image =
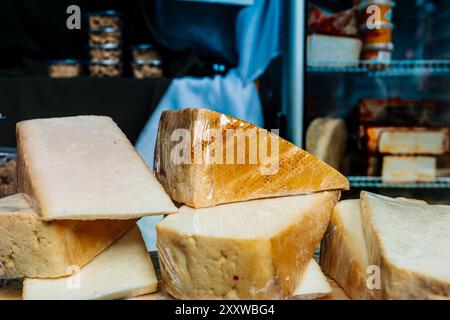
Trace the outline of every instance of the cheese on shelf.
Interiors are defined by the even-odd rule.
[[[297,196],[283,197],[220,205],[212,208],[194,209],[183,205],[178,214],[168,216],[157,225],[157,242],[163,282],[169,294],[180,299],[287,299],[291,298],[308,264],[328,225],[332,209],[340,197],[340,191],[331,191]]]
[[[70,274],[69,267],[73,265],[83,266],[110,245],[135,224],[135,220],[114,220],[80,221],[72,220],[47,222],[39,219],[36,213],[31,207],[22,194],[17,194],[9,197],[0,199],[0,278],[21,278],[26,277],[47,278],[64,276]]]
[[[363,230],[360,203],[359,199],[354,200],[344,200],[339,202],[333,210],[330,224],[321,244],[320,263],[323,271],[337,282],[351,299],[358,300],[375,298],[380,291],[374,288],[370,290],[367,285],[367,268],[369,267],[368,254]]]
[[[150,293],[155,291],[157,287],[157,278],[150,258],[138,227],[135,226],[111,246],[86,265],[77,273],[69,277],[54,279],[33,279],[25,278],[23,286],[23,299],[28,300],[80,300],[103,299],[121,299]]]
[[[17,123],[18,167],[18,178],[19,190],[26,194],[32,205],[44,220],[67,219],[81,219],[85,220],[104,219],[129,219],[149,215],[176,212],[176,208],[127,138],[111,118],[100,116],[79,116],[73,117],[29,120]]]
[[[314,259],[311,259],[296,289],[294,290],[293,299],[300,300],[306,300],[317,299],[325,296],[331,293],[332,289],[320,267]]]
[[[204,109],[185,109],[177,111],[164,111],[161,117],[156,145],[154,168],[157,177],[173,200],[196,208],[212,206],[225,203],[280,196],[307,194],[318,191],[348,189],[350,184],[343,175],[314,156],[272,133],[241,120],[216,112]]]
[[[308,127],[306,138],[306,150],[334,168],[339,169],[346,150],[347,136],[347,131],[345,123],[342,119],[326,118],[315,118]]]
[[[383,299],[425,299],[450,298],[450,206],[422,204],[401,199],[395,199],[363,191],[361,195],[362,219],[368,251],[369,264],[379,266],[381,270],[381,290]]]
[[[400,154],[433,154],[437,155],[447,152],[448,136],[449,133],[447,129],[438,130],[430,129],[414,130],[416,131],[408,130],[393,130],[391,131],[383,132],[380,137],[379,144],[379,150],[381,153]]]
[[[414,156],[383,156],[382,179],[384,183],[403,183],[426,182],[433,182],[436,178],[436,158],[432,157]]]

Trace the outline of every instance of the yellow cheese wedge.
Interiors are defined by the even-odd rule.
[[[330,224],[321,244],[320,261],[321,266],[325,273],[335,280],[351,299],[357,300],[368,299],[375,299],[379,291],[375,288],[366,286],[369,274],[367,272],[369,266],[368,255],[362,223],[360,203],[359,199],[354,200],[344,200],[339,202],[333,210]]]
[[[425,299],[450,298],[450,206],[438,205],[431,205],[399,199],[395,199],[367,192],[361,192],[362,219],[368,251],[369,264],[379,266],[381,270],[381,283],[382,299]]]
[[[135,224],[135,220],[111,220],[81,221],[71,220],[46,222],[40,219],[21,193],[12,196],[0,199],[0,278],[17,278],[30,277],[45,278],[65,276],[71,274],[70,265],[83,266],[110,245]]]
[[[329,223],[331,212],[340,195],[339,190],[305,195],[264,199],[221,205],[210,208],[194,209],[187,206],[180,208],[179,214],[168,216],[157,225],[157,242],[163,282],[169,294],[180,299],[287,299],[291,298],[307,266]]]
[[[327,190],[349,189],[349,183],[343,175],[317,158],[278,136],[244,121],[212,111],[204,109],[185,109],[177,111],[166,111],[161,116],[155,153],[154,170],[158,179],[173,200],[196,208],[213,206],[218,204],[270,197],[304,194]]]
[[[80,116],[72,117],[29,120],[17,123],[18,167],[18,178],[19,190],[26,194],[32,205],[44,220],[67,219],[93,220],[98,219],[129,219],[149,215],[171,213],[176,212],[176,208],[127,138],[111,118],[99,116]]]
[[[79,300],[102,299],[121,299],[145,294],[156,291],[157,281],[153,266],[138,227],[135,226],[117,241],[74,275],[69,277],[54,279],[33,279],[25,278],[23,286],[23,299],[28,300]]]

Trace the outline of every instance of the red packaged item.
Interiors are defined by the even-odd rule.
[[[309,33],[323,34],[335,36],[358,37],[358,26],[357,22],[356,13],[354,9],[352,9],[331,15],[327,15],[317,7],[315,7],[309,12],[308,23],[308,27]]]

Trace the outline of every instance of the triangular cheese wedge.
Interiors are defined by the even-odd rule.
[[[328,225],[332,209],[339,199],[340,191],[333,191],[305,195],[264,199],[221,205],[209,208],[196,209],[186,206],[180,208],[179,214],[168,216],[157,225],[157,243],[163,281],[166,289],[173,296],[180,299],[287,299],[291,298],[308,264]]]
[[[379,266],[381,270],[381,283],[382,299],[436,299],[436,297],[450,298],[450,206],[421,204],[401,199],[395,199],[367,192],[361,192],[362,217],[368,251],[369,264]]]
[[[343,175],[314,156],[272,133],[246,122],[214,111],[203,109],[185,109],[177,111],[165,111],[161,117],[155,153],[154,170],[157,177],[173,200],[196,208],[213,206],[218,204],[270,197],[304,194],[326,190],[349,189],[349,183]]]
[[[339,202],[333,210],[330,224],[321,244],[320,259],[320,263],[325,273],[335,280],[351,299],[359,300],[364,299],[374,299],[380,290],[372,289],[367,288],[367,269],[369,265],[367,248],[362,223],[360,203],[359,199],[353,200],[344,200]]]
[[[177,210],[170,199],[136,151],[130,142],[111,118],[100,116],[78,116],[74,117],[29,120],[17,123],[18,167],[18,178],[19,190],[26,194],[31,203],[43,220],[68,219],[90,220],[99,219],[131,219],[148,215],[172,213]]]
[[[0,278],[21,278],[25,277],[42,278],[49,278],[65,276],[70,274],[70,265],[76,265],[83,266],[118,239],[134,225],[137,220],[97,220],[93,221],[71,220],[45,221],[41,220],[22,194],[18,194],[0,199]]]
[[[135,226],[117,241],[78,272],[72,276],[54,279],[25,279],[23,286],[23,300],[80,300],[103,299],[121,299],[154,292],[157,287],[157,278],[150,258],[138,227]]]
[[[294,290],[293,299],[300,300],[306,300],[317,299],[325,296],[331,293],[332,289],[320,267],[314,259],[311,259],[307,266],[305,271],[296,289]]]

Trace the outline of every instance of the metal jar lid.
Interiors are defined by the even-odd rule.
[[[382,22],[378,23],[375,23],[376,28],[372,29],[368,29],[367,25],[366,24],[362,24],[360,27],[360,31],[363,32],[368,32],[381,29],[388,29],[393,30],[394,28],[394,24],[391,22]]]
[[[394,50],[394,46],[393,43],[376,43],[374,44],[370,44],[364,45],[363,50],[364,51],[392,51]]]
[[[377,5],[382,6],[394,8],[396,4],[394,2],[390,0],[363,0],[363,1],[359,3],[356,7],[359,10],[365,10],[368,6],[373,5]]]

